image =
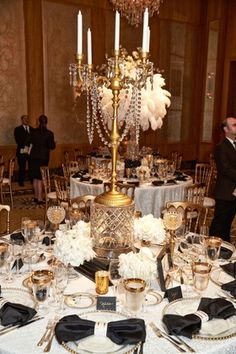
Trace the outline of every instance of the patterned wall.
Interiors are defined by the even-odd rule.
[[[61,144],[76,143],[87,143],[86,124],[85,100],[80,99],[78,106],[74,108],[72,91],[69,85],[69,63],[75,62],[76,42],[76,29],[77,13],[79,9],[74,6],[43,1],[43,16],[44,20],[43,29],[44,53],[45,89],[45,111],[49,118],[49,126],[54,132],[56,141]],[[88,9],[83,9],[83,18],[85,27],[90,17],[90,13]]]
[[[22,0],[1,0],[0,3],[0,127],[0,145],[14,144],[13,130],[16,125],[19,125],[20,121],[19,117],[27,112],[26,76],[25,67],[25,48],[24,35],[23,4]]]

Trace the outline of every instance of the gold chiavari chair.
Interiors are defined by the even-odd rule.
[[[121,192],[127,195],[133,199],[134,199],[134,196],[136,185],[131,183],[123,183],[119,182],[118,184],[117,182],[117,191],[120,192]],[[107,192],[110,190],[110,182],[106,182],[105,184],[104,182],[104,191]]]
[[[54,203],[57,201],[57,197],[56,192],[51,190],[51,181],[49,168],[46,166],[41,166],[40,169],[42,177],[43,187],[44,185],[45,197],[45,207],[47,211],[48,205],[50,202]]]
[[[0,204],[0,223],[1,227],[0,232],[0,236],[2,235],[9,234],[10,232],[10,207],[11,206],[7,205]]]
[[[56,193],[57,200],[58,204],[66,208],[69,207],[70,203],[70,191],[69,182],[67,178],[60,176],[54,176],[54,181]]]
[[[5,166],[3,162],[1,163],[0,164],[0,200],[2,204],[3,202],[3,184],[4,170]]]
[[[185,232],[189,231],[194,232],[199,232],[199,229],[201,225],[205,225],[208,211],[207,208],[204,207],[198,204],[190,203],[192,202],[179,202],[175,201],[177,202],[167,202],[165,211],[172,211],[177,212],[182,214],[183,222],[185,230]]]
[[[94,200],[97,197],[93,195],[85,195],[83,196],[79,196],[71,199],[70,203],[72,207],[76,207],[78,209],[83,212],[84,216],[83,219],[87,221],[91,220],[90,219],[90,210],[91,204]]]
[[[2,191],[3,197],[6,195],[10,195],[11,206],[13,207],[13,202],[12,185],[12,179],[14,171],[15,163],[15,158],[13,158],[9,160],[8,175],[7,177],[3,178],[2,185]]]
[[[190,202],[196,204],[203,205],[204,201],[205,193],[205,185],[201,184],[192,184],[192,185],[187,187],[186,190],[185,200],[188,202]]]
[[[211,165],[207,163],[197,163],[195,167],[194,182],[199,184],[200,183],[205,185],[206,189],[205,193],[208,195],[213,169]]]

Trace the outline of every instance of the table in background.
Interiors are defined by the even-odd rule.
[[[135,198],[134,196],[135,206],[136,210],[142,211],[142,215],[152,214],[157,218],[161,216],[161,212],[165,206],[167,201],[184,201],[186,187],[190,186],[192,183],[192,178],[190,178],[186,181],[184,181],[177,184],[168,184],[161,186],[143,185],[135,188]],[[98,195],[104,192],[104,184],[92,184],[88,182],[81,182],[77,179],[72,177],[70,179],[70,197],[73,198],[84,195],[88,194],[93,195]]]

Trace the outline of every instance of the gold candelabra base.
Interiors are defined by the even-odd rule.
[[[130,197],[123,193],[119,192],[115,190],[111,190],[109,191],[99,195],[95,198],[95,202],[109,207],[117,207],[128,206],[132,204],[134,202],[133,201]]]

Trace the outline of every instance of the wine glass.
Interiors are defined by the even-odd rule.
[[[182,214],[175,211],[166,211],[164,214],[163,219],[163,223],[166,229],[170,232],[169,245],[170,252],[172,263],[173,263],[173,259],[175,244],[175,232],[182,224]],[[172,265],[173,268],[173,264]]]
[[[117,259],[112,259],[110,262],[108,272],[109,270],[109,278],[114,287],[113,290],[115,297],[117,294],[117,288],[119,283],[121,279],[121,275],[119,273],[119,260]]]
[[[52,206],[48,208],[47,213],[48,221],[49,219],[50,223],[54,225],[54,233],[55,235],[55,231],[59,228],[59,224],[63,221],[66,215],[66,212],[64,208],[60,206]],[[51,237],[49,237],[49,249],[51,246]]]

